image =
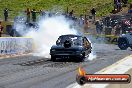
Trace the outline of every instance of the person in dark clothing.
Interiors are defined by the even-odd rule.
[[[111,27],[111,18],[110,17],[106,17],[105,20],[105,26],[109,27],[110,25]]]
[[[8,19],[8,11],[12,11],[6,8],[4,10],[4,20],[7,21]]]
[[[32,21],[35,22],[36,22],[36,13],[40,13],[41,12],[37,12],[34,8],[31,12],[32,14]]]
[[[114,0],[114,10],[118,9],[117,8],[117,0]]]
[[[114,10],[117,10],[117,0],[114,0]]]
[[[116,11],[120,11],[122,7],[121,6],[121,0],[114,0],[114,10]]]
[[[93,18],[93,22],[95,22],[95,18],[96,12],[95,8],[92,8],[91,13]]]
[[[115,31],[115,35],[120,35],[121,29],[121,23],[117,23],[115,27],[114,26]]]
[[[117,0],[117,8],[118,6],[117,10],[120,11],[121,11],[122,7],[121,4],[121,0]]]
[[[0,20],[0,37],[2,37],[3,29],[3,27]]]
[[[80,18],[78,20],[80,28],[81,27],[84,25],[84,20],[83,15],[80,15]]]
[[[29,8],[27,8],[26,12],[25,10],[27,17],[27,23],[31,22],[30,21],[30,16],[31,12]]]
[[[70,13],[69,11],[69,16],[72,17],[73,15],[73,11],[74,13],[73,9]]]
[[[95,24],[96,26],[96,32],[97,34],[101,34],[102,30],[102,28],[101,30],[102,26],[98,20]]]

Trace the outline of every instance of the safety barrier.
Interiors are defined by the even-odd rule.
[[[27,53],[32,52],[33,48],[33,42],[32,38],[28,38],[24,37],[25,38],[21,37],[3,37],[1,38],[0,39],[0,55],[1,55],[5,54],[3,55],[8,54],[12,54]]]

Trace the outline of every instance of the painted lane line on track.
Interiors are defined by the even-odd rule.
[[[124,58],[109,66],[95,73],[96,74],[109,74],[107,73],[112,74],[112,73],[115,74],[119,74],[119,71],[121,75],[122,74],[126,72],[127,71],[132,68],[132,55],[131,55],[129,56],[128,56]],[[104,88],[109,84],[87,84],[83,86],[78,85],[80,84],[74,83],[65,88]],[[125,69],[122,69],[123,68]]]

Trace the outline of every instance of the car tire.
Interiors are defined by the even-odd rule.
[[[122,50],[126,50],[128,47],[128,43],[126,39],[124,38],[119,38],[118,41],[118,47]]]
[[[81,58],[81,62],[85,61],[85,53],[83,53],[83,56]]]
[[[51,61],[56,61],[56,57],[52,55],[51,56]]]
[[[85,61],[85,53],[83,53],[83,55],[79,57],[78,56],[77,62],[81,62]]]

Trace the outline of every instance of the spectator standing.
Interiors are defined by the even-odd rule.
[[[120,23],[116,24],[117,25],[113,28],[115,29],[114,32],[115,30],[115,35],[120,35],[121,31],[121,23]]]
[[[31,12],[32,14],[32,21],[35,22],[36,22],[36,13],[40,13],[41,12],[37,12],[34,8]]]
[[[84,32],[88,32],[89,26],[89,21],[87,17],[86,16],[85,14],[84,25]]]
[[[117,10],[117,0],[114,0],[114,10]]]
[[[2,37],[3,29],[3,27],[0,20],[0,37]]]
[[[73,9],[70,13],[69,11],[69,16],[72,17],[74,12]]]
[[[79,23],[79,25],[81,28],[84,24],[84,20],[83,15],[80,15],[79,22],[78,20]]]
[[[101,34],[101,26],[99,20],[97,20],[95,24],[96,26],[96,32],[97,34]]]
[[[12,11],[7,8],[5,8],[4,11],[4,20],[7,21],[8,19],[8,12],[10,11]]]
[[[120,11],[121,9],[121,0],[114,0],[114,10],[116,11]]]
[[[103,33],[104,29],[104,25],[102,20],[100,20],[100,32]]]
[[[91,11],[92,16],[93,20],[94,23],[95,21],[96,11],[94,7],[93,7]]]
[[[40,10],[40,15],[41,17],[45,17],[46,13],[44,12],[46,11]]]
[[[105,17],[104,23],[106,27],[112,26],[111,25],[111,19],[108,15],[108,17]]]
[[[31,12],[29,8],[27,8],[26,12],[25,10],[27,17],[27,23],[31,22],[30,21],[30,16]]]
[[[121,4],[121,0],[117,0],[117,11],[121,11],[122,8]]]

